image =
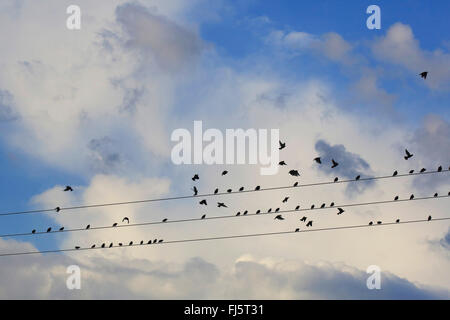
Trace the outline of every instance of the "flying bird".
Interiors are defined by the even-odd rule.
[[[207,203],[206,199],[204,199],[200,201],[199,204],[202,205],[207,205]]]
[[[338,208],[338,212],[337,215],[340,215],[346,211],[341,208]]]
[[[66,192],[69,191],[73,191],[73,188],[70,186],[66,186],[64,190],[62,190]]]
[[[428,74],[428,71],[423,71],[425,72],[421,72],[419,75],[422,77],[420,78],[426,79]]]
[[[194,196],[197,196],[198,192],[198,189],[194,186],[192,189],[194,193]]]
[[[321,162],[321,158],[319,157],[315,157],[317,158],[312,159],[319,164],[323,163]]]
[[[224,203],[218,202],[217,205],[217,207],[223,207],[227,208],[227,207]]]
[[[314,221],[310,220],[306,225],[306,227],[308,227],[312,226],[312,222]]]
[[[283,220],[285,219],[281,216],[283,215],[277,215],[277,217],[276,215],[274,219],[279,220]]]
[[[280,141],[279,142],[279,146],[280,144],[279,150],[281,150],[285,148],[286,147],[286,143],[284,143]]]
[[[222,172],[222,176],[226,175],[228,172],[229,171],[225,170]]]
[[[282,202],[285,203],[288,201],[289,197],[285,197]]]
[[[124,217],[122,220],[122,222],[128,221],[127,222],[129,225],[129,218],[128,217]]]
[[[287,165],[285,161],[280,161],[279,164],[281,166],[283,166]]]
[[[298,177],[299,175],[300,177],[300,173],[296,170],[290,170],[289,173],[290,175]]]
[[[334,168],[338,166],[340,164],[333,159],[332,160],[332,164],[331,168]]]
[[[300,219],[300,221],[305,222],[306,222],[307,218],[308,217],[304,216]]]
[[[199,179],[199,178],[198,174],[196,174],[192,177],[192,181],[200,180]]]
[[[393,175],[394,177],[398,175],[398,171],[396,171],[398,170],[394,171]]]
[[[413,157],[413,153],[412,155],[406,148],[405,150],[406,156],[404,156],[404,159],[407,160],[412,157]]]

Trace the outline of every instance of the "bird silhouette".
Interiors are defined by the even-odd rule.
[[[275,211],[276,213],[279,212],[280,208],[276,208]]]
[[[422,77],[420,78],[426,79],[428,74],[428,71],[423,71],[425,72],[421,72],[419,75]]]
[[[196,174],[192,177],[192,181],[200,180],[199,179],[199,178],[198,174]]]
[[[345,212],[345,210],[341,208],[338,208],[338,212],[337,215],[340,215]]]
[[[81,248],[79,246],[75,246],[76,251],[77,250]]]
[[[289,197],[285,197],[282,202],[282,203],[286,203],[288,201]]]
[[[258,209],[256,212],[256,214],[260,214],[261,211]]]
[[[126,222],[125,221],[129,224],[129,218],[128,217],[124,217],[122,220],[122,222]]]
[[[299,175],[300,177],[300,173],[296,170],[290,170],[289,173],[290,175],[298,177]]]
[[[408,199],[413,200],[414,198],[414,194],[411,194],[410,198]]]
[[[110,243],[109,248],[113,247],[113,243]]]
[[[360,175],[359,175],[358,176],[357,175],[355,179],[356,181],[360,179]]]
[[[332,160],[332,164],[331,168],[334,168],[338,166],[340,164],[333,159]]]
[[[320,208],[325,208],[326,204],[324,203],[323,203]]]
[[[206,199],[204,199],[200,201],[199,204],[202,205],[207,205],[207,203]]]
[[[240,216],[240,214],[242,213],[238,212],[237,211],[236,216]]]
[[[197,196],[198,192],[198,190],[195,185],[192,189],[194,193],[194,196]]]
[[[244,190],[244,187],[240,187],[239,190],[240,192]]]
[[[34,228],[32,231],[32,234],[35,234],[36,232],[36,230]]]
[[[47,233],[51,231],[52,229],[53,228],[49,227],[46,232],[47,232]]]
[[[279,150],[281,150],[285,148],[286,147],[286,143],[284,143],[280,141],[279,142]]]
[[[222,176],[226,175],[228,172],[229,171],[225,170],[222,172]]]
[[[438,197],[438,193],[436,193],[435,192],[434,197]]]
[[[56,212],[60,212],[61,208],[60,207],[56,207],[55,210]]]
[[[120,246],[124,245],[122,243],[118,243],[119,247]]]
[[[306,227],[311,227],[313,222],[311,219],[306,225]]]
[[[437,172],[441,172],[442,170],[442,166],[439,166],[437,170]]]
[[[273,208],[269,208],[269,211],[268,209],[267,213],[271,213],[272,209]]]
[[[64,229],[64,227],[61,227],[59,230],[59,231],[63,231]]]
[[[407,160],[412,157],[413,157],[413,153],[412,155],[407,149],[405,149],[405,153],[406,155],[404,157],[405,160]]]
[[[96,246],[94,243],[91,247],[91,249],[95,248]]]
[[[279,164],[281,166],[286,166],[287,165],[285,161],[280,161]]]
[[[90,229],[90,225],[89,224],[86,226],[86,230],[89,229]]]
[[[304,216],[300,219],[300,221],[305,222],[306,222],[307,218],[308,217]]]
[[[103,248],[105,248],[105,243],[104,243],[100,246]]]
[[[144,242],[145,241],[141,240],[140,244],[141,246]]]
[[[369,225],[373,225],[373,222],[371,221],[370,220]]]
[[[399,196],[395,196],[394,201],[397,201],[399,198]]]
[[[167,222],[168,220],[169,219],[165,218],[161,221],[163,222]]]
[[[382,224],[382,221],[377,221],[377,224]]]
[[[70,186],[66,186],[64,190],[62,190],[66,192],[69,191],[73,191],[73,188]]]
[[[335,177],[334,182],[337,182],[338,181],[338,177]]]
[[[398,171],[396,171],[398,170],[394,171],[393,175],[394,177],[398,175]]]
[[[277,217],[276,215],[274,219],[277,220],[283,220],[285,219],[281,216],[283,215],[277,215]]]
[[[400,221],[400,219],[398,219],[397,218],[396,223],[399,223]]]
[[[152,242],[152,240],[149,240],[147,243],[147,244],[151,244]]]
[[[296,182],[292,185],[295,187],[299,186],[298,185],[298,182]]]
[[[217,194],[219,190],[217,187],[214,192],[214,194]]]
[[[201,216],[201,219],[205,219],[206,215],[207,214],[205,214]]]
[[[300,230],[301,229],[297,228],[296,227],[295,232],[299,232]]]
[[[260,186],[256,186],[255,189],[255,191],[259,191],[260,190]]]
[[[227,192],[230,193],[232,192],[232,189],[228,189]]]
[[[243,213],[243,215],[247,215],[248,211],[249,210],[245,210]]]
[[[300,206],[298,204],[295,208],[295,210],[299,210]]]
[[[422,173],[426,171],[426,168],[422,168],[420,171],[420,173]]]
[[[311,205],[311,209],[314,209],[315,205],[313,205],[315,204]]]
[[[332,202],[330,203],[330,207],[332,207],[336,204],[333,202]]]
[[[224,203],[218,202],[217,205],[217,207],[223,207],[227,208],[227,207]]]
[[[414,172],[414,170],[410,170],[409,173],[409,174],[413,174]]]
[[[314,157],[314,161],[318,163],[319,164],[323,163],[321,162],[321,158],[320,157],[316,157],[315,159]]]
[[[112,227],[116,227],[118,224],[119,223],[113,223]]]
[[[427,220],[430,221],[431,221],[432,217],[433,216],[429,215]]]
[[[129,246],[133,245],[133,241],[130,241],[129,244]]]
[[[162,243],[163,241],[163,239],[160,239],[158,242],[158,243]]]

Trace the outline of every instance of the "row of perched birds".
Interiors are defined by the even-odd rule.
[[[155,239],[152,241],[153,240],[148,240],[145,244],[144,240],[141,240],[139,244],[140,246],[141,245],[148,244],[146,245],[153,244],[158,244],[163,242],[163,239]],[[98,248],[110,248],[120,246],[119,247],[126,245],[120,242],[117,246],[115,246],[112,242],[107,246],[106,243],[104,243],[97,247]],[[128,244],[128,246],[131,246],[135,243],[132,241],[131,240]],[[90,248],[92,249],[96,248],[96,243],[95,245],[94,243]],[[75,250],[76,248],[77,250],[81,248],[80,246],[75,246]],[[137,245],[138,245],[138,244],[134,244]]]
[[[431,221],[432,220],[432,216],[430,214],[427,219],[427,221]],[[374,223],[373,221],[372,221],[370,221],[368,225],[370,226],[375,224]],[[378,221],[375,223],[379,225],[382,224],[382,221]],[[396,221],[396,223],[400,223],[400,219],[396,219],[395,223]]]

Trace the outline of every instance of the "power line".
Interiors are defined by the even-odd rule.
[[[277,190],[297,188],[316,186],[345,183],[369,181],[393,178],[407,177],[419,175],[442,173],[450,172],[450,170],[437,171],[422,172],[407,174],[399,174],[395,176],[384,176],[360,178],[359,180],[352,179],[337,181],[331,181],[303,184],[284,186],[264,188],[260,188],[259,190],[249,190],[226,192],[203,194],[195,195],[170,197],[139,200],[119,202],[95,204],[78,206],[64,207],[59,207],[59,213],[66,210],[84,209],[101,207],[125,205],[143,203],[178,200],[183,199],[218,196],[224,195],[237,194]],[[54,207],[53,209],[41,209],[25,211],[8,212],[0,213],[0,217],[5,216],[27,214],[51,212],[57,213]]]
[[[312,229],[308,229],[296,231],[288,230],[290,231],[285,231],[261,233],[247,234],[211,237],[186,239],[166,241],[155,243],[149,243],[126,245],[122,246],[114,245],[111,247],[90,247],[75,249],[76,248],[68,249],[61,249],[37,251],[6,253],[0,254],[0,257],[13,256],[27,255],[47,253],[54,253],[65,252],[80,251],[102,249],[122,248],[140,246],[146,246],[156,244],[160,245],[163,244],[172,244],[193,242],[210,241],[240,238],[244,238],[279,235],[296,234],[311,232],[316,232],[347,229],[368,228],[406,224],[421,223],[426,222],[450,220],[450,216],[446,218],[437,218],[430,220],[425,219],[417,220],[413,220],[372,225],[355,225],[332,227]]]
[[[173,220],[168,220],[164,222],[160,221],[147,222],[113,226],[108,226],[90,227],[89,229],[83,228],[65,229],[61,231],[57,230],[46,232],[46,231],[31,233],[16,233],[0,235],[0,238],[38,235],[51,234],[58,234],[68,232],[86,231],[133,227],[152,225],[173,223],[196,222],[206,220],[225,219],[252,216],[264,216],[268,214],[275,214],[290,213],[308,211],[312,211],[341,208],[361,206],[401,202],[448,198],[450,197],[450,195],[445,195],[443,196],[422,197],[411,199],[387,200],[347,204],[337,205],[320,208],[304,208],[288,210],[283,210],[276,212],[273,211],[269,213],[268,212],[252,213],[244,215],[236,215],[216,216],[201,218],[193,218]]]

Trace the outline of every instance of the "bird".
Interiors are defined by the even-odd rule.
[[[436,193],[435,192],[434,197],[438,197],[438,193]]]
[[[152,242],[152,240],[149,240],[147,243],[147,244],[151,244]]]
[[[340,215],[345,212],[345,210],[341,208],[338,208],[338,212],[337,215]]]
[[[281,166],[283,166],[287,165],[285,161],[280,161],[279,164]]]
[[[256,186],[255,189],[255,191],[259,191],[260,190],[260,186]]]
[[[122,243],[118,243],[119,247],[120,246],[124,245]]]
[[[300,177],[300,173],[296,170],[290,170],[289,173],[290,175],[298,177],[299,175]]]
[[[197,196],[198,192],[198,190],[195,185],[192,189],[194,193],[194,196]]]
[[[373,222],[371,221],[370,220],[369,225],[373,225]]]
[[[161,221],[164,222],[162,223],[167,222],[168,219],[166,218],[165,218]]]
[[[336,204],[333,202],[332,202],[330,203],[330,207],[332,207]]]
[[[35,234],[36,232],[36,230],[34,228],[32,231],[32,234]]]
[[[227,208],[227,207],[224,203],[218,202],[217,205],[217,207],[223,207]]]
[[[47,232],[47,233],[51,231],[52,229],[53,228],[49,227],[46,232]]]
[[[300,221],[305,222],[306,222],[307,218],[308,217],[304,216],[300,219]]]
[[[63,231],[64,229],[64,227],[61,227],[59,230],[59,231]]]
[[[199,178],[198,174],[196,174],[192,177],[192,181],[200,180],[199,179]]]
[[[295,232],[299,232],[300,230],[301,229],[297,228],[296,227]]]
[[[73,188],[70,186],[66,186],[64,190],[62,191],[66,192],[69,191],[73,191]]]
[[[426,79],[428,74],[428,71],[423,71],[425,72],[421,72],[419,75],[422,77],[420,78]]]
[[[319,164],[321,164],[321,158],[319,157],[315,157],[317,158],[312,159]]]
[[[399,198],[399,196],[395,196],[394,201],[397,201]]]
[[[242,213],[238,212],[237,211],[236,216],[240,216],[240,214]]]
[[[244,189],[244,187],[240,187],[239,190],[241,193]]]
[[[410,170],[409,173],[409,174],[413,174],[414,172],[414,170]]]
[[[113,223],[112,227],[116,227],[118,224],[119,223]]]
[[[311,205],[311,209],[314,209],[315,205],[313,205],[315,204]]]
[[[394,171],[393,175],[394,177],[397,176],[398,172],[397,170],[395,171]]]
[[[260,214],[261,211],[258,209],[255,214]]]
[[[276,207],[275,212],[279,212],[280,208],[277,208]]]
[[[320,208],[325,208],[326,204],[324,203],[323,203]]]
[[[382,221],[377,221],[377,224],[382,224]]]
[[[414,198],[414,194],[411,194],[410,198],[408,199],[413,200]]]
[[[359,175],[358,176],[357,175],[355,179],[356,181],[360,179],[360,175]]]
[[[133,241],[130,241],[129,244],[129,246],[133,245]]]
[[[334,168],[338,166],[340,164],[333,159],[332,160],[332,164],[331,168]]]
[[[55,210],[56,212],[60,212],[61,208],[60,207],[56,207]]]
[[[226,175],[228,172],[229,171],[225,170],[222,172],[222,176]]]
[[[439,166],[437,170],[437,172],[441,172],[442,170],[442,166]]]
[[[413,153],[412,155],[406,148],[405,151],[406,156],[404,156],[404,159],[407,160],[412,157],[413,157]]]
[[[104,243],[100,246],[103,248],[105,248],[105,243]]]
[[[248,211],[249,210],[245,210],[243,213],[243,215],[247,215]]]
[[[89,223],[86,227],[86,230],[90,228],[90,227]]]
[[[293,186],[296,187],[298,186],[298,182],[295,182]]]
[[[426,168],[422,168],[420,171],[420,173],[422,173],[426,171]]]
[[[338,182],[338,177],[335,177],[334,182]]]
[[[141,240],[140,244],[141,246],[144,242],[145,241]]]
[[[217,187],[214,192],[214,194],[217,194],[219,190]]]
[[[113,243],[110,243],[109,248],[113,247]]]
[[[269,208],[269,211],[268,209],[267,213],[271,213],[272,209],[273,208]]]
[[[279,150],[281,150],[285,148],[286,147],[286,143],[284,143],[280,141],[279,142],[279,146],[280,144]]]
[[[207,214],[205,214],[201,216],[201,219],[205,219],[206,215]]]
[[[277,215],[277,217],[276,215],[274,219],[277,220],[283,220],[285,219],[281,216],[283,215]]]
[[[76,251],[77,250],[81,248],[79,246],[75,246]]]
[[[91,247],[91,249],[95,248],[96,246],[94,243]]]
[[[308,227],[312,226],[312,222],[314,221],[310,220],[306,225]]]
[[[295,209],[295,210],[299,210],[300,206],[298,204]]]
[[[129,225],[129,218],[128,217],[124,217],[122,220],[122,222],[128,221],[127,222]]]
[[[285,203],[288,201],[289,197],[285,197],[282,202]]]
[[[163,241],[163,239],[160,239],[158,242],[158,243],[162,243]]]
[[[204,199],[200,201],[199,204],[202,205],[207,205],[207,203],[206,199]]]
[[[227,192],[230,193],[232,192],[232,189],[228,189]]]
[[[429,218],[426,220],[431,221],[432,217],[431,215],[427,217]]]
[[[400,219],[398,219],[397,218],[396,223],[399,223],[400,221]]]

